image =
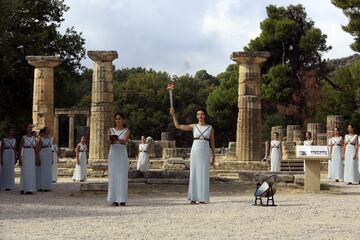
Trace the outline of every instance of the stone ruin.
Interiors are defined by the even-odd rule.
[[[60,59],[56,56],[28,56],[27,60],[31,65],[35,66],[33,104],[33,121],[36,130],[48,125],[54,138],[54,142],[58,142],[59,117],[64,115],[69,117],[69,135],[67,151],[60,151],[61,162],[58,167],[71,168],[75,162],[71,158],[75,144],[74,139],[74,120],[76,115],[83,115],[87,116],[86,127],[90,129],[89,146],[89,170],[96,176],[105,176],[107,169],[107,157],[109,146],[106,139],[106,130],[112,126],[113,108],[113,70],[112,61],[118,57],[117,51],[88,51],[88,57],[94,61],[93,69],[91,110],[74,108],[66,109],[54,109],[53,86],[53,68],[61,63]],[[217,171],[225,170],[252,169],[267,169],[267,163],[260,160],[265,155],[264,151],[265,147],[260,138],[261,120],[260,85],[261,81],[260,65],[271,55],[267,52],[233,52],[230,57],[234,61],[239,63],[239,74],[238,105],[239,109],[236,142],[230,142],[228,148],[216,149],[217,157]],[[171,170],[189,170],[189,160],[190,148],[176,148],[176,142],[172,141],[168,133],[163,133],[160,141],[155,141],[155,145],[150,155],[152,159],[151,164],[152,168],[164,171]],[[138,148],[138,141],[130,140],[127,146],[130,160],[130,168],[134,168],[136,164],[134,158]]]
[[[295,151],[296,145],[302,145],[305,138],[305,133],[310,132],[315,145],[327,145],[328,139],[332,137],[332,131],[334,127],[343,128],[344,121],[343,120],[343,116],[339,115],[327,115],[327,121],[326,128],[320,123],[307,123],[306,129],[299,125],[287,125],[286,128],[282,126],[273,126],[271,130],[271,139],[274,132],[279,132],[279,138],[282,142],[282,154],[281,169],[282,171],[301,172],[303,171],[303,161],[296,158],[296,153]],[[266,153],[264,158],[268,161],[270,161],[270,143],[268,140],[265,144],[266,148],[265,153]],[[322,169],[326,169],[327,161],[322,161]]]

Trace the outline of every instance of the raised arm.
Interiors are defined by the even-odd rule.
[[[177,129],[184,131],[193,131],[193,124],[185,125],[180,125],[177,120],[175,110],[176,109],[172,108],[170,110],[170,114],[172,115],[173,121],[174,124]]]
[[[215,163],[215,142],[214,135],[214,131],[213,126],[211,129],[210,142],[212,153],[212,158],[211,165],[214,165]]]

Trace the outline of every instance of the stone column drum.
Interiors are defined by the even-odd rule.
[[[50,134],[53,135],[54,119],[54,67],[58,66],[62,61],[56,56],[27,56],[26,59],[30,65],[35,67],[34,73],[33,96],[32,119],[34,126],[34,130],[39,130],[45,126],[50,128]]]
[[[231,55],[231,59],[239,64],[239,75],[238,98],[238,108],[239,108],[237,126],[236,153],[238,161],[257,161],[261,160],[261,107],[261,79],[260,64],[266,61],[270,54],[269,52],[233,52]]]
[[[74,134],[75,126],[75,115],[71,114],[67,117],[69,117],[69,135],[68,144],[68,148],[72,150],[74,149],[74,142],[75,132]]]
[[[109,146],[107,139],[107,132],[109,128],[113,126],[113,68],[112,61],[118,57],[117,51],[88,51],[88,57],[94,61],[93,69],[92,90],[91,117],[90,118],[90,135],[89,158],[90,163],[95,162],[102,162],[107,161]]]

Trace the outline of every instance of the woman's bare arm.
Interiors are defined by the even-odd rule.
[[[193,124],[183,125],[179,124],[177,119],[176,116],[175,109],[173,108],[171,108],[170,112],[172,116],[173,120],[173,122],[176,128],[183,131],[193,131]]]

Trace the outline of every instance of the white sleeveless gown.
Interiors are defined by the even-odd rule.
[[[108,160],[108,178],[109,176],[108,184],[108,188],[107,201],[113,203],[113,202],[122,203],[126,203],[128,200],[128,156],[127,152],[126,145],[122,144],[111,144],[109,151]],[[125,135],[128,130],[126,128],[118,131],[114,128],[110,129],[112,135],[117,135],[120,139],[124,139]]]
[[[20,180],[21,190],[25,192],[35,192],[36,190],[36,179],[35,158],[35,149],[34,149],[36,144],[35,139],[35,137],[31,137],[23,136],[24,144],[23,143],[22,158],[21,175]]]
[[[137,170],[141,170],[139,171],[143,172],[149,171],[149,157],[148,148],[148,144],[139,144],[139,155],[137,165]]]
[[[52,166],[53,162],[52,149],[52,144],[51,139],[41,137],[40,140],[40,146],[41,146],[39,155],[40,161],[40,185],[39,189],[44,190],[52,190]]]
[[[190,201],[209,202],[210,179],[209,175],[210,169],[210,148],[209,141],[210,139],[212,126],[208,125],[202,126],[194,123],[193,134],[194,140],[192,146],[190,156],[190,174],[188,194],[188,198]]]
[[[1,185],[0,188],[7,189],[14,189],[15,181],[15,177],[14,172],[16,157],[16,139],[14,138],[4,138],[1,145],[3,146],[3,156],[2,154],[3,165],[1,171],[1,177],[0,181]]]
[[[343,141],[342,137],[333,137],[331,140],[332,149],[331,168],[331,179],[343,180],[344,176],[344,169],[341,157],[342,151],[342,141]]]
[[[79,164],[76,164],[75,169],[73,175],[73,180],[78,181],[85,181],[87,178],[87,145],[85,144],[80,144],[79,155]]]
[[[280,172],[281,170],[281,160],[280,153],[281,141],[276,140],[272,140],[274,141],[271,141],[271,154],[270,159],[271,157],[271,172]]]
[[[344,177],[344,182],[348,182],[350,183],[354,182],[358,182],[360,181],[360,177],[358,167],[358,159],[354,159],[355,151],[355,147],[356,141],[358,137],[357,135],[345,135],[345,156]]]

